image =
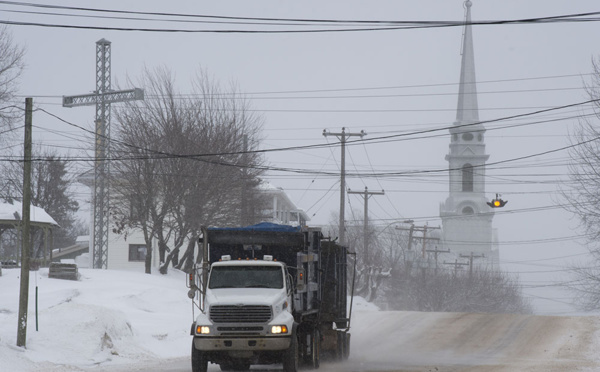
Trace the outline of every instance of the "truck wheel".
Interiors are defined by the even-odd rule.
[[[338,330],[337,339],[337,345],[336,356],[338,360],[345,360],[349,358],[350,350],[350,334],[345,332],[339,332]]]
[[[311,333],[311,353],[309,361],[309,367],[313,369],[318,369],[320,365],[320,334],[318,329],[314,329]]]
[[[208,360],[204,352],[196,349],[192,341],[191,360],[192,368],[192,372],[207,372]]]
[[[344,351],[343,359],[346,360],[349,358],[350,354],[350,347],[351,335],[350,333],[346,333],[346,341]]]
[[[292,333],[291,343],[289,349],[285,351],[283,358],[283,368],[284,372],[297,372],[299,363],[299,355],[297,335]]]

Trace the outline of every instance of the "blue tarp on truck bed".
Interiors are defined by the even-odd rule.
[[[278,224],[267,222],[262,222],[257,224],[249,226],[241,227],[212,227],[207,230],[212,231],[217,231],[221,230],[232,231],[247,231],[270,232],[301,232],[301,226],[294,226]]]

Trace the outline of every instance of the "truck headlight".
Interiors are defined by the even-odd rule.
[[[273,334],[287,334],[288,332],[287,326],[285,325],[274,325],[273,327],[272,325],[271,332]]]
[[[210,334],[210,328],[211,327],[207,326],[198,325],[196,328],[196,332],[197,334],[201,334],[205,335]]]

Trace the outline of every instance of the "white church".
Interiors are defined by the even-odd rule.
[[[489,195],[486,195],[485,180],[486,162],[490,156],[486,154],[485,137],[486,130],[479,119],[473,41],[471,25],[471,0],[466,0],[465,5],[466,11],[459,90],[456,118],[450,131],[449,153],[445,157],[449,165],[449,196],[440,206],[440,216],[442,220],[442,238],[444,249],[450,251],[450,255],[463,261],[468,256],[476,257],[473,263],[497,269],[499,254],[496,229],[491,228],[495,210],[487,204]]]

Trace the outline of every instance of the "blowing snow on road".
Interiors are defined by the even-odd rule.
[[[40,371],[131,372],[135,371],[190,372],[189,351],[191,342],[189,327],[192,321],[192,310],[186,294],[185,277],[183,273],[172,271],[166,276],[106,270],[82,269],[80,281],[50,279],[46,269],[31,273],[27,349],[16,348],[16,336],[20,269],[5,269],[0,279],[0,372],[21,372]],[[572,317],[558,317],[527,315],[445,313],[382,311],[360,299],[355,299],[353,312],[351,354],[349,360],[343,363],[323,362],[320,369],[325,372],[344,371],[572,371],[600,371],[600,357],[597,352],[600,341],[600,319],[592,316]],[[35,288],[37,284],[39,294],[38,316],[39,330],[35,331]],[[265,370],[281,370],[280,366],[264,366]],[[209,371],[219,371],[219,366],[211,365]]]

